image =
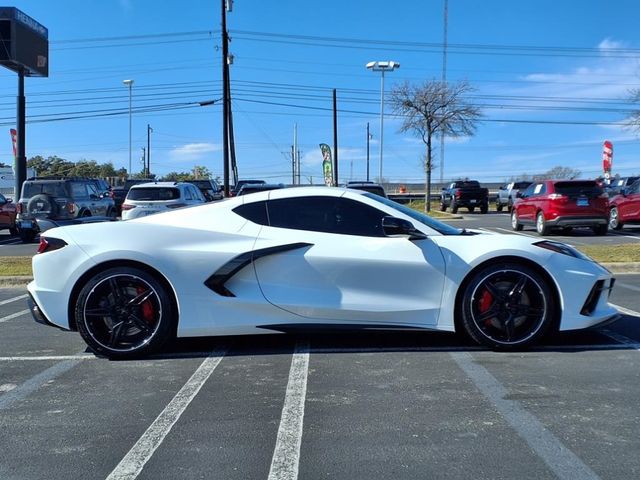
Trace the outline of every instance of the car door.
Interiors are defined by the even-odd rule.
[[[619,220],[623,222],[636,221],[640,221],[640,181],[635,183],[630,187],[628,187],[626,195],[622,197],[622,198],[618,205]]]
[[[534,183],[527,188],[522,194],[521,198],[517,205],[517,214],[520,221],[526,221],[531,222],[535,220],[536,204],[536,196],[542,188],[542,183]]]
[[[310,319],[354,323],[415,324],[432,325],[437,322],[443,290],[445,269],[444,260],[439,248],[429,239],[412,241],[405,237],[397,238],[385,237],[381,224],[385,213],[362,202],[333,196],[272,199],[268,203],[268,216],[270,224],[262,228],[255,248],[259,250],[277,245],[288,248],[274,255],[266,255],[255,262],[257,278],[264,295],[269,302],[285,310]]]

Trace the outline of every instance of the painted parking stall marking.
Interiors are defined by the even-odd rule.
[[[15,297],[0,301],[0,306],[15,302],[21,300],[25,299],[29,296],[27,294],[23,294]]]
[[[191,377],[144,433],[132,448],[109,475],[106,480],[133,480],[138,476],[148,461],[200,390],[219,364],[226,353],[227,349],[211,352],[209,357],[205,359]]]
[[[23,310],[13,314],[3,317],[0,318],[0,323],[2,323],[12,319],[20,317],[24,315],[29,314],[30,310]]]
[[[310,346],[307,342],[296,345],[292,361],[282,414],[268,480],[295,480],[298,476],[299,461],[303,427],[304,407],[306,396]]]
[[[555,436],[533,415],[528,412],[516,401],[506,399],[507,390],[491,373],[482,366],[476,363],[471,355],[465,352],[452,352],[451,355],[460,368],[464,371],[480,391],[490,400],[497,410],[517,433],[561,480],[579,479],[586,480],[595,480],[599,479],[598,475],[570,450]]]

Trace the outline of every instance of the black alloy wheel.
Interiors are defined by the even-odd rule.
[[[175,319],[174,309],[168,293],[163,285],[152,275],[142,270],[128,267],[116,267],[97,274],[88,280],[80,292],[75,309],[75,318],[79,332],[87,344],[97,353],[113,359],[135,358],[152,352],[159,348],[169,339]]]
[[[461,320],[466,332],[479,344],[496,349],[518,349],[533,343],[545,334],[553,322],[555,303],[553,294],[545,279],[535,271],[527,266],[515,263],[489,266],[476,273],[467,285],[463,294]]]

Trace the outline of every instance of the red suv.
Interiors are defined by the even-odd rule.
[[[539,235],[547,235],[551,228],[561,228],[568,231],[575,227],[591,227],[596,235],[605,235],[608,229],[609,217],[608,197],[600,186],[594,180],[546,180],[535,182],[523,192],[519,192],[511,214],[512,230],[521,231],[524,225],[534,225]]]
[[[609,227],[613,229],[618,230],[622,228],[624,224],[631,223],[640,224],[640,179],[628,187],[623,188],[621,192],[609,199],[610,212],[609,221]]]
[[[16,220],[16,206],[11,199],[7,199],[4,195],[0,194],[0,229],[8,228],[11,235],[17,235]]]

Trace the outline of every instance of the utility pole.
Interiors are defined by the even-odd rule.
[[[228,35],[226,21],[226,0],[221,0],[221,19],[222,41],[222,73],[223,95],[223,106],[222,110],[223,114],[223,179],[224,193],[225,197],[229,197],[229,113],[230,109],[229,107],[230,101],[229,96],[228,53]]]
[[[296,175],[296,162],[295,151],[295,147],[293,144],[291,147],[291,151],[292,171],[292,185],[295,185]]]
[[[297,132],[297,123],[294,123],[294,143],[292,149],[293,172],[293,185],[297,185],[296,181],[298,177],[298,168],[297,153],[298,149]]]
[[[147,128],[147,148],[146,153],[147,151],[146,159],[147,157],[146,166],[146,173],[147,177],[150,176],[150,162],[151,156],[150,139],[150,135],[153,131],[153,130],[148,123]]]
[[[17,118],[17,139],[15,165],[15,174],[14,201],[17,206],[21,193],[21,189],[22,185],[26,179],[26,166],[27,162],[26,157],[26,105],[24,85],[25,71],[21,68],[18,72]]]
[[[300,150],[297,150],[296,165],[297,163],[297,185],[300,185],[301,183],[301,168],[300,164],[301,152]]]
[[[144,177],[148,177],[147,165],[146,160],[146,151],[145,147],[141,147],[142,153],[141,159],[142,165],[142,172]]]
[[[334,186],[337,186],[339,183],[338,168],[338,144],[337,121],[337,94],[336,89],[333,89],[333,128],[334,140],[333,144],[334,152]]]

